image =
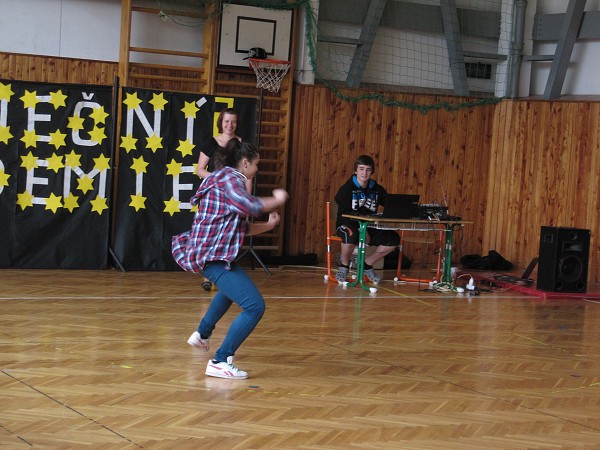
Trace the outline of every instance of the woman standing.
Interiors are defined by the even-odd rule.
[[[228,142],[232,139],[242,140],[236,133],[238,126],[238,112],[233,108],[226,108],[220,112],[217,121],[217,127],[219,134],[208,139],[202,144],[202,148],[199,157],[196,173],[200,178],[207,178],[214,169],[214,161],[213,156],[216,149],[226,147]]]

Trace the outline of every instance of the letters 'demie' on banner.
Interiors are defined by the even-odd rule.
[[[117,198],[115,216],[114,252],[126,270],[174,270],[179,269],[171,256],[171,237],[190,228],[194,213],[189,202],[201,181],[195,173],[202,143],[212,136],[217,134],[216,121],[220,111],[231,106],[238,111],[238,135],[245,141],[254,142],[256,131],[256,99],[221,97],[198,94],[172,93],[139,89],[123,88],[120,138],[119,145]]]
[[[112,146],[112,87],[46,84],[0,80],[0,267],[29,268],[66,268],[89,269],[106,268],[108,263],[111,152]]]

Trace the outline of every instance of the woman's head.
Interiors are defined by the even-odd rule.
[[[258,169],[259,153],[258,149],[253,145],[249,143],[240,141],[234,137],[227,144],[225,148],[217,149],[214,156],[215,158],[215,167],[219,166],[221,167],[228,166],[234,168],[245,175],[249,179],[255,175]]]
[[[238,115],[237,111],[233,108],[226,108],[220,112],[217,121],[217,128],[220,133],[234,134],[237,129],[238,121]]]

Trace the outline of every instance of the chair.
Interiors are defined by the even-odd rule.
[[[335,276],[332,272],[332,252],[331,245],[333,241],[341,243],[342,242],[341,238],[332,233],[331,223],[332,213],[332,209],[329,200],[326,204],[326,231],[327,253],[327,272],[326,279],[337,282]],[[337,205],[333,208],[335,208],[337,213]]]

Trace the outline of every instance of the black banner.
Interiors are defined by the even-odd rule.
[[[29,268],[64,268],[91,269],[106,268],[108,258],[110,191],[112,135],[112,88],[103,86],[56,85],[0,80],[0,267]]]
[[[190,228],[193,215],[189,201],[201,181],[195,171],[201,149],[200,144],[217,133],[216,122],[220,111],[229,107],[235,108],[239,113],[238,136],[253,143],[256,131],[256,99],[228,98],[197,94],[187,94],[124,88],[123,93],[118,164],[118,186],[117,193],[114,250],[117,257],[127,270],[179,270],[171,255],[171,237]]]

